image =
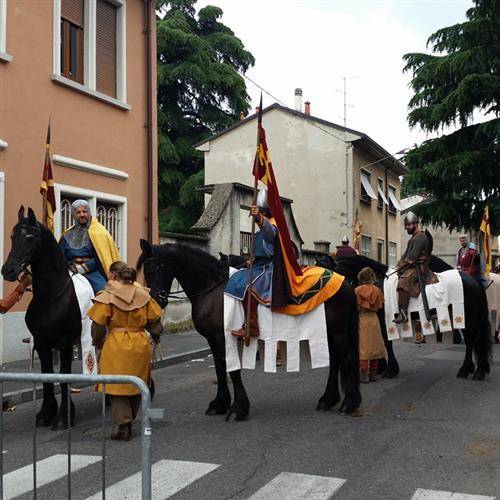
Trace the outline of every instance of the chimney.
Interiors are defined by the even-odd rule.
[[[305,104],[305,111],[304,109],[305,114],[310,115],[311,113],[311,109],[310,105],[311,105],[310,101],[306,101]]]
[[[295,110],[298,111],[302,112],[303,107],[302,104],[302,100],[303,92],[301,88],[296,88],[295,91]]]

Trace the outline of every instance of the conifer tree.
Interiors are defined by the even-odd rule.
[[[411,127],[419,126],[426,132],[441,132],[438,138],[430,139],[412,149],[404,159],[409,170],[403,181],[403,189],[406,194],[426,193],[429,198],[415,209],[425,222],[436,225],[443,224],[450,229],[478,229],[485,204],[489,204],[492,229],[498,233],[500,229],[500,13],[500,0],[474,0],[474,6],[467,11],[467,21],[439,30],[428,39],[428,46],[432,49],[431,53],[411,53],[404,56],[406,64],[404,70],[412,72],[411,86],[415,94],[410,102],[408,120]]]
[[[195,188],[203,184],[203,165],[202,154],[194,149],[193,145],[210,135],[225,128],[238,120],[241,112],[247,113],[250,105],[244,79],[238,72],[246,72],[254,63],[254,58],[230,29],[221,22],[223,12],[219,7],[207,6],[197,12],[195,8],[196,0],[158,0],[157,38],[158,104],[158,146],[160,230],[179,232],[188,232],[203,210],[203,197]]]

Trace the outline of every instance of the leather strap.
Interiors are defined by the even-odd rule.
[[[142,327],[112,327],[109,329],[109,333],[119,333],[126,332],[130,333],[137,332],[143,332],[146,330]]]

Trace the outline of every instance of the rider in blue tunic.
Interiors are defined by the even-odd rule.
[[[269,221],[270,214],[267,205],[267,192],[264,190],[260,190],[257,200],[257,206],[252,206],[251,211],[251,215],[255,218],[260,230],[256,233],[254,243],[254,259],[252,271],[252,295],[259,303],[267,306],[271,306],[274,249],[277,233],[277,228]],[[239,300],[244,301],[248,286],[249,269],[245,268],[238,271],[231,276],[225,290],[225,293]]]

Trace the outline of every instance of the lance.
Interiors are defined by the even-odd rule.
[[[250,318],[252,293],[254,250],[254,245],[256,226],[256,221],[254,217],[252,218],[251,232],[249,250],[249,259],[247,293],[246,324],[244,342],[247,347],[250,342]],[[255,206],[257,202],[258,185],[257,170],[259,163],[260,130],[260,128],[262,121],[262,94],[261,94],[258,118],[257,143],[253,169],[254,178],[253,195],[253,200],[252,205]]]
[[[416,271],[418,279],[422,297],[423,307],[424,305],[424,310],[427,321],[431,322],[431,316],[428,302],[425,288],[425,284],[419,269],[419,264],[417,261],[416,266]]]

